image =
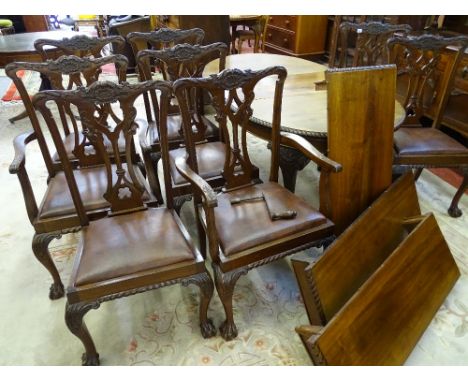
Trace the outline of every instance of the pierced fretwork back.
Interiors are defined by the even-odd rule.
[[[468,44],[468,37],[464,36],[446,38],[435,35],[423,35],[416,37],[395,37],[388,40],[389,62],[397,65],[398,85],[406,87],[402,90],[403,98],[403,104],[406,110],[406,119],[403,125],[421,125],[421,119],[429,109],[434,117],[432,127],[439,127],[448,96],[448,87],[453,80],[454,72]],[[442,56],[448,52],[447,46],[459,46],[457,53],[451,55],[452,59],[447,60],[445,67],[442,72],[440,67]]]
[[[385,63],[387,58],[387,41],[394,33],[399,32],[406,34],[412,30],[411,26],[406,24],[397,25],[393,24],[377,22],[366,22],[360,23],[344,22],[340,24],[340,40],[341,46],[339,62],[339,67],[343,68],[350,66],[354,67],[361,66],[372,66]],[[349,56],[350,42],[352,36],[356,36],[356,44],[353,57],[351,62],[349,62]]]
[[[160,50],[144,50],[139,52],[137,56],[137,62],[141,72],[146,76],[145,80],[151,79],[151,67],[152,63],[160,64],[164,65],[169,80],[174,81],[180,78],[197,78],[202,77],[203,71],[206,65],[215,59],[219,59],[219,72],[225,69],[225,59],[229,49],[225,43],[215,43],[206,46],[183,44],[174,45],[174,47]],[[195,88],[191,93],[189,102],[191,114],[194,138],[195,142],[204,141],[207,127],[200,116],[203,114],[203,93]],[[151,96],[154,101],[154,95]]]
[[[272,109],[273,116],[271,141],[272,147],[270,174],[270,181],[278,182],[281,111],[283,87],[287,72],[284,67],[276,66],[257,71],[233,69],[225,70],[217,75],[213,75],[208,78],[185,78],[177,80],[174,84],[174,91],[179,102],[183,123],[184,133],[188,154],[188,162],[194,171],[198,172],[195,143],[189,105],[190,93],[195,89],[206,90],[212,98],[212,103],[216,113],[215,118],[218,123],[226,144],[226,159],[224,165],[223,176],[225,180],[225,189],[232,189],[253,183],[253,167],[248,153],[247,142],[247,133],[249,129],[250,119],[253,112],[251,105],[255,98],[254,89],[257,83],[266,77],[276,75],[274,103]],[[231,127],[231,135],[228,128],[228,122]]]
[[[63,56],[58,59],[40,63],[18,62],[7,65],[5,72],[12,79],[23,101],[34,129],[38,137],[38,141],[47,167],[52,177],[52,160],[37,117],[31,102],[31,98],[22,80],[17,74],[21,71],[31,71],[38,72],[43,76],[47,77],[52,88],[56,90],[68,90],[81,86],[89,86],[98,80],[103,66],[109,64],[114,64],[117,70],[119,82],[125,81],[128,61],[124,55],[112,55],[98,58],[70,56]],[[61,135],[68,136],[72,130],[74,134],[74,146],[73,153],[82,166],[100,164],[99,159],[89,153],[85,154],[86,147],[89,143],[86,138],[80,134],[79,124],[68,104],[64,108],[59,106],[58,110],[62,128]],[[110,114],[116,123],[119,119],[111,110],[97,106],[97,110],[103,115],[103,119],[107,119],[106,114]]]
[[[61,160],[64,164],[64,170],[77,211],[84,211],[70,162],[68,158],[53,115],[51,111],[50,103],[64,107],[68,105],[74,105],[78,111],[83,128],[83,133],[90,142],[90,146],[99,156],[106,170],[107,178],[107,189],[103,196],[110,203],[112,213],[120,213],[145,208],[144,197],[149,191],[143,176],[135,163],[133,155],[134,137],[138,126],[135,121],[137,111],[134,105],[137,98],[145,92],[156,89],[160,94],[160,113],[167,116],[167,103],[171,93],[171,88],[169,83],[162,81],[149,81],[131,85],[127,83],[118,84],[111,82],[97,82],[86,88],[80,88],[75,90],[49,91],[40,92],[33,97],[33,105],[40,111],[46,122]],[[121,120],[113,129],[109,129],[109,125],[101,116],[96,114],[96,106],[113,105],[122,116]],[[118,139],[123,137],[125,141],[125,160],[120,159]],[[106,149],[105,140],[109,141],[112,150]],[[161,118],[162,125],[166,118]]]

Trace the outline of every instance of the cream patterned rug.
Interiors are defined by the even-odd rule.
[[[297,325],[307,323],[307,318],[289,260],[282,260],[250,272],[239,280],[234,293],[235,318],[239,331],[239,338],[227,343],[219,336],[206,340],[202,338],[198,326],[198,290],[194,287],[185,288],[177,285],[106,303],[97,310],[87,313],[86,323],[95,341],[103,365],[311,365],[309,357],[294,330]],[[47,298],[50,276],[35,259],[31,250],[32,229],[27,217],[18,181],[15,176],[8,174],[8,167],[13,157],[12,139],[15,135],[28,129],[27,119],[12,125],[7,120],[21,110],[21,105],[3,104],[0,108],[0,180],[1,187],[0,230],[0,344],[2,350],[0,365],[79,365],[83,350],[81,342],[68,331],[63,318],[65,300],[51,301]],[[460,205],[465,214],[459,219],[452,219],[445,213],[455,189],[429,172],[424,171],[417,186],[423,212],[433,211],[462,273],[461,277],[407,361],[408,365],[468,365],[468,195],[463,196]],[[53,255],[65,284],[69,275],[79,233],[66,236],[52,243]],[[41,198],[45,189],[46,175],[37,145],[33,142],[27,150],[27,164],[37,199]],[[309,165],[299,176],[297,193],[317,207],[318,177],[315,166]],[[253,162],[260,166],[263,180],[268,168],[269,153],[264,142],[253,138],[251,145]],[[208,311],[215,324],[220,325],[224,314],[216,292]],[[193,205],[187,202],[182,209],[182,219],[194,235]]]

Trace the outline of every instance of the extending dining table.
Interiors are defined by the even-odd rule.
[[[231,55],[226,58],[226,69],[237,68],[243,70],[249,69],[258,70],[277,65],[284,66],[287,70],[288,74],[284,85],[281,120],[281,130],[294,133],[305,138],[325,155],[327,151],[327,129],[328,125],[327,96],[326,86],[321,85],[325,79],[326,66],[318,63],[291,56],[263,53],[249,53],[245,54]],[[271,133],[272,116],[275,78],[271,77],[260,80],[255,89],[255,99],[252,104],[253,114],[250,120],[249,131],[259,137],[269,141]],[[305,168],[309,161],[303,154],[292,148],[285,146],[280,147],[280,166],[285,187],[294,192],[297,173]],[[405,118],[405,109],[395,100],[395,127],[399,126]],[[207,65],[203,74],[205,76],[218,73],[219,63],[217,59]]]

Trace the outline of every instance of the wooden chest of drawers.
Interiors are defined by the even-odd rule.
[[[269,17],[267,28],[265,43],[265,47],[267,52],[290,55],[298,57],[309,58],[315,55],[319,55],[324,53],[325,48],[327,21],[327,16],[310,16],[306,15],[294,16],[278,16],[274,15]]]

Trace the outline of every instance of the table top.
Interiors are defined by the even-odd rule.
[[[5,53],[5,54],[18,53],[35,53],[34,41],[38,39],[61,39],[66,37],[70,38],[76,35],[81,35],[86,33],[81,32],[67,31],[49,31],[37,32],[21,33],[3,36],[0,36],[0,54]]]
[[[256,20],[260,18],[262,16],[260,15],[230,15],[229,18],[230,18],[230,22],[234,22],[251,21]]]
[[[233,69],[231,68],[259,70],[269,66],[280,65],[285,67],[288,73],[284,88],[282,106],[282,120],[281,125],[283,130],[290,131],[305,136],[326,137],[328,124],[327,107],[327,90],[315,90],[315,83],[324,80],[327,67],[317,63],[294,57],[282,55],[257,53],[226,56],[226,69]],[[252,121],[271,127],[275,78],[271,77],[264,79],[258,83],[255,92],[256,97],[252,105],[253,112]],[[399,126],[405,118],[405,111],[399,103],[395,101],[395,126]],[[215,60],[207,65],[204,72],[205,76],[217,73],[219,62]]]

